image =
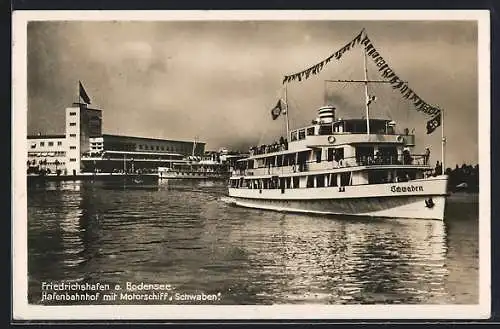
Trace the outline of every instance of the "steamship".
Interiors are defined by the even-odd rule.
[[[337,118],[335,105],[324,105],[317,110],[318,114],[312,124],[289,131],[287,118],[287,136],[274,144],[251,148],[249,157],[238,161],[231,174],[228,185],[229,202],[239,206],[262,209],[290,212],[377,217],[431,219],[443,220],[447,193],[447,176],[429,166],[429,154],[412,154],[416,137],[405,128],[402,132],[395,121],[387,119],[373,119],[369,117],[369,106],[373,98],[369,96],[365,54],[365,80],[356,81],[365,84],[366,116],[359,119],[347,119]],[[288,107],[285,100],[285,115],[288,116]]]

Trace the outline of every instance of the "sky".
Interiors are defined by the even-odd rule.
[[[472,21],[177,21],[37,21],[28,23],[27,35],[28,39],[28,134],[64,134],[64,109],[77,100],[78,80],[82,82],[94,105],[103,110],[103,133],[167,139],[193,140],[196,136],[207,144],[205,149],[216,150],[222,147],[245,151],[249,146],[273,142],[286,132],[283,117],[273,121],[269,113],[279,98],[284,96],[283,76],[298,72],[323,60],[349,42],[364,28],[373,44],[395,72],[427,103],[441,107],[445,112],[446,158],[448,168],[461,163],[476,164],[478,160],[478,91],[477,24]],[[336,117],[361,118],[364,114],[364,90],[361,84],[325,83],[326,79],[363,79],[363,48],[357,46],[337,61],[330,62],[321,73],[301,82],[295,81],[287,85],[290,128],[296,128],[310,124],[325,101],[336,106]],[[419,112],[387,84],[370,84],[370,94],[378,97],[370,111],[370,117],[396,120],[398,129],[408,128],[415,131],[417,144],[415,153],[423,153],[424,147],[430,147],[432,162],[441,159],[440,129],[427,136],[426,131],[427,116]],[[373,63],[368,61],[369,79],[381,79]]]

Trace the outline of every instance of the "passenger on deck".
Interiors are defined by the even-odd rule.
[[[410,153],[409,148],[405,147],[403,151],[403,164],[411,164],[412,161]]]
[[[442,167],[442,162],[441,164],[438,160],[436,163],[435,170],[435,175],[433,176],[441,175],[442,173],[443,168]]]
[[[430,156],[430,151],[429,147],[426,147],[424,159],[424,164],[427,165],[428,165]]]

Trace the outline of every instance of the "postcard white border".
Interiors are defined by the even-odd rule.
[[[13,58],[12,147],[13,151],[12,166],[13,195],[12,200],[13,218],[12,216],[13,320],[147,320],[190,320],[315,319],[488,319],[491,311],[490,196],[490,15],[488,10],[433,10],[338,11],[334,10],[316,11],[293,11],[14,11],[13,16]],[[27,131],[27,22],[37,20],[83,20],[88,21],[121,20],[145,21],[158,20],[340,20],[394,20],[465,20],[478,22],[478,91],[479,95],[478,114],[478,128],[479,161],[481,168],[480,180],[479,259],[479,304],[475,305],[331,305],[221,306],[168,305],[162,306],[144,305],[96,306],[41,306],[28,304],[27,259],[27,198],[25,168],[27,157],[25,150]]]

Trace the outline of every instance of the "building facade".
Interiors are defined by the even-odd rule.
[[[181,162],[190,155],[201,156],[205,153],[205,142],[170,140],[106,134],[102,134],[102,110],[91,108],[86,104],[76,103],[65,109],[65,135],[33,135],[27,137],[28,155],[28,173],[41,174],[75,175],[100,172],[104,173],[154,171],[159,167],[171,167],[173,162]]]
[[[44,168],[50,173],[56,173],[59,169],[61,174],[63,169],[66,168],[67,160],[67,143],[65,135],[38,135],[34,136],[27,136],[27,142],[28,158],[27,163],[28,173],[37,173],[40,169]]]

